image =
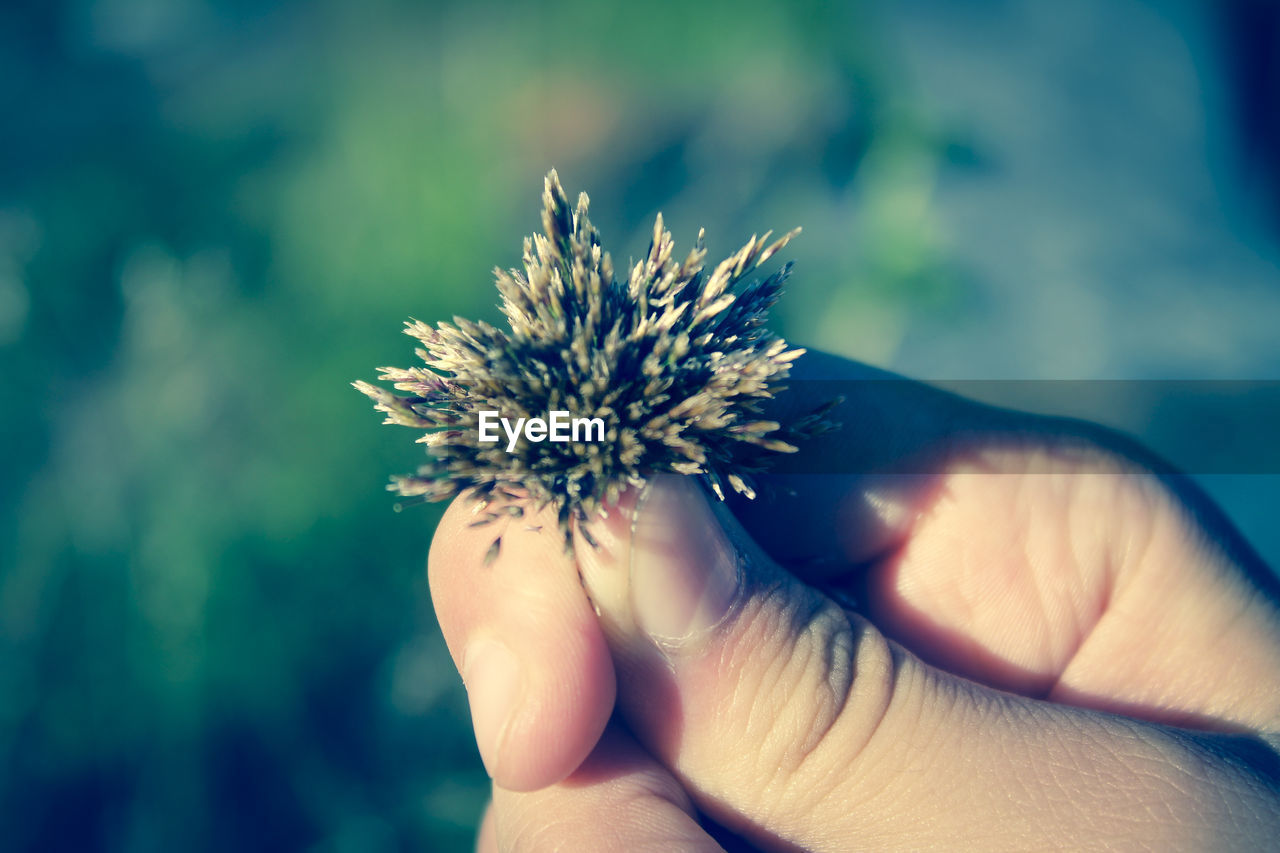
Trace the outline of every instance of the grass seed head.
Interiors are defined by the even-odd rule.
[[[827,425],[818,417],[787,426],[761,416],[762,405],[780,389],[792,362],[803,353],[766,329],[765,319],[789,273],[790,263],[762,279],[745,279],[789,242],[798,228],[771,242],[769,233],[755,237],[707,273],[702,232],[690,254],[679,260],[659,214],[647,252],[620,281],[589,217],[586,193],[571,206],[554,170],[545,178],[541,233],[525,239],[522,269],[495,270],[508,330],[461,318],[431,326],[412,319],[404,331],[419,341],[422,366],[380,368],[380,378],[401,394],[364,382],[353,383],[391,423],[422,429],[428,458],[414,475],[393,477],[390,489],[412,502],[446,500],[470,489],[481,501],[476,524],[489,524],[553,506],[567,548],[572,545],[572,526],[615,504],[622,491],[661,471],[701,476],[723,500],[725,486],[753,497],[752,475],[762,470],[771,454],[795,452],[795,442]],[[496,411],[512,421],[566,410],[574,417],[604,419],[604,442],[518,441],[509,453],[505,437],[495,443],[479,441],[479,412]],[[485,557],[491,563],[502,545],[498,538]]]

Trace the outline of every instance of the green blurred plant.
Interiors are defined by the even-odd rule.
[[[488,785],[470,742],[465,701],[431,615],[422,569],[436,513],[393,514],[379,489],[384,473],[415,459],[395,435],[370,434],[366,412],[339,381],[400,357],[401,345],[384,332],[406,316],[495,316],[488,269],[517,261],[507,242],[531,212],[524,187],[552,166],[597,192],[604,230],[639,251],[659,207],[678,236],[706,221],[731,244],[761,221],[814,223],[800,255],[806,283],[781,314],[783,333],[806,342],[818,332],[814,319],[871,269],[888,284],[874,291],[883,311],[900,311],[915,291],[849,248],[857,212],[882,215],[858,196],[867,152],[908,147],[925,175],[937,145],[891,117],[898,97],[862,8],[812,3],[509,4],[97,2],[8,4],[0,13],[1,91],[13,120],[0,132],[0,443],[5,475],[0,484],[0,745],[6,838],[12,849],[466,849]],[[911,254],[915,222],[927,222],[927,179],[912,184],[921,208],[893,228]]]

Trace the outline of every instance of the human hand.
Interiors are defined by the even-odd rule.
[[[838,468],[874,471],[885,461],[926,453],[933,459],[927,475],[778,475],[755,503],[736,506],[741,526],[684,478],[658,478],[630,524],[628,505],[597,525],[598,550],[579,541],[577,567],[562,556],[558,539],[514,524],[493,567],[481,567],[492,532],[472,529],[465,500],[450,508],[432,545],[431,588],[445,637],[469,687],[478,742],[496,790],[481,849],[600,848],[716,849],[702,826],[713,821],[763,849],[1116,847],[1261,847],[1271,842],[1280,823],[1275,733],[1280,726],[1280,620],[1268,577],[1224,521],[1179,484],[1150,474],[1140,455],[1099,431],[988,409],[905,383],[900,402],[851,399],[840,414],[846,427],[801,450]],[[860,616],[846,612],[833,598],[857,594]]]

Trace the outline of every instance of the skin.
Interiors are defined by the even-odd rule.
[[[682,492],[691,509],[671,516],[663,549],[635,536],[630,519],[655,510],[633,493],[591,532],[599,549],[578,541],[576,565],[537,521],[510,525],[494,565],[481,565],[494,532],[468,526],[474,507],[464,498],[451,505],[433,541],[429,569],[433,600],[450,651],[469,685],[478,742],[495,790],[478,838],[478,850],[954,849],[1263,849],[1280,835],[1280,611],[1274,578],[1212,504],[1146,452],[1096,427],[990,409],[917,385],[896,382],[891,393],[854,391],[838,413],[844,428],[808,443],[800,453],[828,471],[889,471],[878,475],[781,473],[763,479],[760,499],[719,505]],[[633,566],[660,566],[697,578],[715,558],[719,542],[744,566],[727,616],[676,641],[654,642],[634,608]],[[495,689],[472,664],[483,642],[500,644],[516,658],[519,685]],[[797,368],[808,377],[868,378],[865,367],[807,356]],[[784,405],[807,411],[815,404],[799,386]],[[685,484],[663,480],[655,488],[679,491]]]

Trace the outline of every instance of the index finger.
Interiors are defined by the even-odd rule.
[[[800,359],[786,406],[801,411],[840,390],[848,399],[832,416],[844,426],[807,444],[760,481],[757,502],[736,501],[734,511],[757,542],[798,576],[832,590],[853,593],[861,610],[894,638],[936,666],[1003,690],[1170,722],[1267,728],[1280,718],[1280,706],[1267,692],[1280,661],[1280,618],[1275,579],[1221,513],[1183,475],[1127,438],[1093,424],[997,409],[836,358]]]

